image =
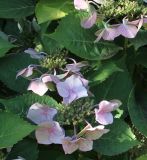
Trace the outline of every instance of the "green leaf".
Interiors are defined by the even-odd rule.
[[[102,63],[97,70],[92,73],[89,77],[90,82],[91,81],[95,81],[94,82],[96,81],[101,82],[105,80],[111,75],[116,72],[120,72],[124,71],[115,64],[116,63],[110,62],[105,62],[107,63]]]
[[[36,8],[36,14],[38,22],[41,23],[51,20],[53,20],[61,18],[65,16],[70,12],[71,12],[72,9],[73,11],[73,5],[71,0],[53,0],[55,1],[49,0],[40,0],[37,5]]]
[[[37,160],[38,156],[38,146],[36,142],[37,141],[34,141],[30,139],[25,139],[21,141],[14,145],[11,151],[8,155],[6,159],[7,160],[17,159],[18,157],[19,156],[25,158],[27,160]]]
[[[59,110],[62,109],[63,106],[62,105],[57,103],[54,99],[48,96],[39,96],[35,94],[28,93],[28,94],[21,95],[14,98],[6,99],[0,99],[0,103],[1,103],[5,106],[7,110],[15,113],[16,114],[24,115],[28,112],[27,111],[31,105],[37,102],[43,104],[50,105],[48,106],[53,107]]]
[[[0,3],[0,18],[22,18],[30,15],[33,14],[34,10],[34,4],[33,0],[1,0]]]
[[[74,54],[78,56],[86,59],[93,60],[106,59],[111,57],[117,53],[121,48],[117,46],[113,43],[107,42],[102,42],[94,43],[94,41],[96,38],[94,35],[94,34],[96,30],[91,29],[87,30],[81,27],[80,25],[81,21],[79,15],[69,15],[64,18],[61,21],[58,27],[54,33],[49,36],[54,39],[63,45]]]
[[[13,45],[9,42],[8,41],[1,38],[0,39],[0,57],[2,57],[12,48],[16,46],[14,45]]]
[[[71,155],[63,155],[65,156],[61,156],[56,159],[57,160],[77,160]]]
[[[143,155],[136,159],[137,160],[147,160],[147,154]]]
[[[129,112],[132,122],[139,131],[147,137],[147,124],[146,126],[147,122],[147,108],[146,110],[147,103],[146,98],[147,100],[147,93],[143,91],[143,90],[142,88],[140,92],[139,90],[137,96],[136,94],[137,99],[137,103],[134,96],[134,90],[133,88],[129,96],[128,104],[128,108]]]
[[[131,39],[128,40],[134,45],[135,49],[136,50],[137,50],[141,47],[147,45],[147,40],[146,42],[147,36],[147,30],[140,30],[135,38]]]
[[[27,55],[23,53],[19,53],[21,54],[11,54],[0,59],[0,81],[1,81],[9,88],[15,91],[20,92],[26,92],[28,84],[28,81],[25,79],[21,77],[20,76],[17,80],[16,78],[16,75],[18,71],[22,69],[27,67],[28,65],[32,64],[36,64],[37,62],[37,61],[31,58]]]
[[[1,125],[0,130],[0,148],[12,147],[10,146],[12,146],[23,138],[30,134],[36,127],[32,125],[31,125],[18,117],[18,116],[11,114],[13,113],[0,112],[0,127]]]
[[[136,139],[135,135],[132,132],[130,127],[124,122],[120,120],[115,120],[115,124],[114,122],[113,125],[110,126],[110,131],[97,141],[94,144],[94,150],[104,155],[108,155],[110,156],[119,154],[127,151],[133,147],[139,144],[139,143]]]

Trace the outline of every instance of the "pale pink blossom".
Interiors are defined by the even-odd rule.
[[[96,122],[97,120],[100,124],[105,125],[112,124],[113,122],[113,116],[111,112],[115,110],[122,104],[119,100],[115,100],[109,101],[104,100],[102,101],[98,104],[99,108],[100,109],[95,109]]]
[[[79,138],[65,137],[62,141],[62,146],[65,153],[66,154],[70,154],[74,152],[79,149],[81,151],[86,152],[92,150],[93,146],[93,141],[88,139],[83,138]]]
[[[57,89],[60,96],[63,97],[63,103],[65,104],[69,104],[73,101],[78,99],[82,97],[87,97],[88,95],[87,90],[83,84],[83,83],[79,77],[80,76],[74,75],[73,75],[69,77],[63,82],[61,82],[57,83]]]
[[[17,73],[16,78],[18,78],[20,76],[24,77],[28,77],[32,75],[33,73],[33,71],[35,67],[35,65],[29,65],[28,67],[21,70]]]
[[[57,110],[54,108],[52,108],[46,105],[38,104],[40,103],[36,103],[34,104],[30,107],[28,112],[27,114],[27,118],[34,122],[34,123],[39,124],[43,122],[46,122],[53,121],[54,116],[57,114]]]
[[[80,10],[88,10],[89,8],[89,4],[88,0],[74,0],[74,5],[75,9]]]
[[[65,135],[65,134],[64,130],[60,127],[59,123],[55,121],[51,121],[47,122],[44,122],[40,124],[39,124],[38,128],[37,128],[35,133],[37,141],[40,144],[44,144],[48,145],[53,143],[56,144],[61,144],[63,139],[64,139]]]

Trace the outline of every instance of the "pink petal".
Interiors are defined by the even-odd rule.
[[[138,28],[134,25],[131,25],[127,24],[129,25],[121,24],[117,29],[119,33],[123,36],[127,38],[134,38],[138,32]]]
[[[121,34],[117,31],[117,28],[108,28],[104,30],[102,37],[105,41],[106,40],[112,41],[113,40]]]
[[[54,116],[57,114],[57,110],[54,108],[49,108],[49,106],[38,104],[40,103],[36,103],[34,104],[30,107],[28,112],[27,117],[28,118],[34,122],[34,123],[39,124],[43,122],[48,122],[46,121],[50,122],[48,121],[53,121]]]
[[[106,125],[114,123],[113,122],[113,116],[111,112],[109,113],[110,112],[106,113],[105,112],[103,113],[98,111],[100,110],[96,109],[95,110],[96,121],[103,125]]]
[[[53,144],[51,143],[57,144],[61,144],[63,139],[64,139],[65,134],[63,129],[60,126],[58,122],[52,121],[54,122],[45,122],[39,125],[39,128],[37,129],[35,133],[37,141],[40,144]]]
[[[89,8],[89,4],[87,0],[86,1],[84,0],[74,0],[74,3],[75,9],[80,10],[87,10]]]
[[[61,97],[68,97],[70,93],[69,94],[69,90],[68,85],[64,82],[59,82],[58,84],[57,82],[57,86],[56,84],[58,92]]]
[[[33,80],[30,84],[29,83],[28,90],[31,90],[35,93],[41,96],[43,96],[48,90],[48,89],[47,85],[40,80],[41,79],[35,79],[37,80]]]
[[[97,14],[95,11],[91,16],[83,20],[82,19],[81,25],[82,27],[88,29],[92,27],[96,22],[97,18]]]
[[[33,73],[33,71],[34,67],[30,67],[30,66],[27,68],[25,68],[17,73],[16,78],[20,77],[18,76],[28,77],[32,75]]]
[[[69,105],[72,101],[76,100],[77,96],[75,93],[70,93],[70,96],[68,97],[63,97],[63,103],[67,105],[68,103]]]
[[[93,142],[94,141],[83,138],[79,138],[77,142],[79,149],[79,150],[84,152],[91,151],[93,148]]]
[[[74,152],[78,149],[78,144],[76,144],[74,140],[73,142],[71,137],[65,137],[62,141],[62,146],[65,153],[66,154],[70,154]]]

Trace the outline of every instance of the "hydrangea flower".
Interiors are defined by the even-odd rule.
[[[118,26],[117,30],[119,33],[121,35],[127,38],[134,38],[138,32],[138,28],[137,25],[134,24],[128,21],[128,19],[124,18],[123,21],[123,23]]]
[[[94,141],[83,138],[67,137],[65,137],[62,141],[62,146],[65,153],[66,154],[70,154],[74,152],[79,149],[79,150],[84,152],[92,150],[93,146],[93,142]]]
[[[61,82],[57,83],[57,89],[60,96],[63,97],[63,103],[65,104],[69,104],[73,101],[78,99],[82,97],[87,97],[88,95],[87,90],[83,84],[83,83],[79,77],[80,76],[74,75],[73,75],[69,77],[63,82]]]
[[[33,69],[37,66],[33,65],[29,65],[28,67],[21,70],[17,73],[16,78],[20,77],[18,76],[28,77],[32,75],[33,73]]]
[[[59,123],[55,121],[50,121],[48,122],[44,122],[40,124],[39,123],[39,128],[37,129],[35,133],[37,141],[40,144],[53,144],[51,143],[57,144],[61,144],[63,139],[64,139],[65,135],[65,134],[64,130],[60,127]]]
[[[27,116],[27,118],[34,122],[34,123],[39,124],[43,122],[49,121],[53,121],[54,116],[57,114],[57,110],[54,108],[50,108],[49,106],[40,104],[38,103],[36,103],[32,105],[29,109]]]
[[[30,58],[39,59],[44,59],[42,58],[46,57],[47,54],[43,52],[38,52],[32,48],[28,48],[28,49],[24,51],[26,53],[30,55],[32,57]]]
[[[98,104],[99,108],[100,109],[95,109],[96,122],[97,120],[100,124],[105,125],[112,124],[113,122],[113,116],[111,112],[117,109],[122,103],[118,100],[114,100],[108,101],[104,100],[102,101]]]
[[[56,76],[52,75],[44,74],[46,75],[43,75],[39,78],[33,79],[30,83],[27,90],[30,90],[39,95],[42,96],[47,92],[49,88],[47,84],[50,82],[54,82],[55,83],[59,82],[58,78]]]
[[[103,38],[105,40],[112,41],[113,40],[121,34],[117,31],[117,25],[113,25],[109,27],[105,24],[104,27],[105,25],[105,29],[97,31],[95,34],[97,37],[98,38],[94,41],[97,42],[101,39]]]

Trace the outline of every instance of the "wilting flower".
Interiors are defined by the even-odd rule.
[[[112,41],[113,40],[121,34],[117,31],[117,25],[113,25],[108,27],[106,23],[104,26],[105,26],[105,29],[97,31],[95,34],[97,37],[98,38],[94,41],[97,42],[101,39],[103,38],[105,40]]]
[[[65,153],[66,154],[70,154],[74,152],[79,149],[79,150],[84,152],[92,150],[93,146],[93,141],[88,139],[82,138],[69,137],[65,137],[62,141],[62,146]]]
[[[35,50],[31,48],[28,48],[28,49],[24,51],[26,53],[30,55],[32,57],[30,58],[39,59],[44,59],[42,58],[46,57],[47,54],[44,52],[38,52]]]
[[[32,105],[29,109],[27,116],[27,118],[34,122],[34,123],[39,124],[43,122],[53,121],[54,116],[57,114],[57,110],[54,108],[50,108],[49,106],[40,104],[38,103],[36,103]]]
[[[21,70],[17,73],[16,78],[20,77],[18,76],[28,77],[32,75],[33,73],[33,69],[37,67],[34,65],[29,65],[28,67]]]
[[[48,122],[44,122],[40,124],[39,125],[39,129],[38,127],[35,133],[37,141],[40,144],[53,144],[51,143],[57,144],[61,144],[64,137],[65,137],[65,133],[63,129],[60,126],[58,122],[54,121],[50,121]]]
[[[86,139],[92,140],[96,140],[103,136],[105,134],[109,132],[109,129],[105,129],[105,126],[101,125],[95,126],[97,127],[92,127],[91,124],[88,124],[79,134],[79,135],[83,135]]]
[[[57,89],[60,96],[63,97],[63,103],[65,104],[69,104],[73,101],[78,99],[82,97],[87,97],[88,95],[87,90],[83,84],[83,83],[79,77],[80,76],[74,75],[73,75],[69,77],[63,82],[61,82],[57,83]]]
[[[111,112],[115,110],[122,104],[119,100],[115,100],[109,101],[104,100],[102,101],[98,104],[99,108],[100,109],[95,109],[95,111],[96,121],[97,121],[101,124],[105,125],[112,124],[113,122],[113,116]]]
[[[124,18],[123,21],[123,23],[118,26],[117,30],[119,33],[121,35],[127,38],[134,38],[138,32],[138,26],[136,26],[136,24],[129,22],[128,19]]]

